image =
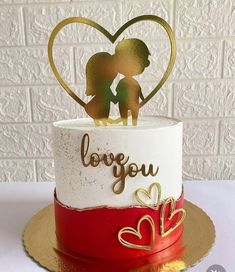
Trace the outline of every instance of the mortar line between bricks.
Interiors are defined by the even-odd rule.
[[[26,46],[26,26],[23,12],[23,8],[20,8],[20,19],[21,27],[22,37],[21,37],[23,40],[23,45]]]
[[[169,99],[168,110],[168,115],[169,117],[173,117],[174,115],[174,84],[172,84],[170,90],[169,94],[168,95]]]
[[[233,159],[235,158],[235,154],[230,154],[226,155],[220,154],[222,155],[215,155],[199,154],[193,154],[189,155],[183,155],[183,159],[192,158],[198,158],[196,157],[201,158],[222,158],[229,159]]]
[[[27,101],[26,103],[28,104],[29,112],[30,116],[29,114],[30,119],[30,123],[33,122],[33,111],[32,100],[32,96],[30,88],[27,88]]]
[[[43,7],[52,7],[63,6],[67,7],[68,4],[72,6],[72,5],[76,7],[76,6],[80,7],[78,6],[82,3],[87,5],[88,4],[92,4],[96,3],[97,5],[97,1],[95,0],[84,0],[76,1],[67,0],[69,1],[57,2],[49,2],[25,3],[0,3],[0,8],[3,7],[13,7],[11,6],[18,7]],[[99,0],[99,3],[108,3],[113,4],[114,1],[112,0]],[[114,0],[118,2],[122,0]]]
[[[35,181],[38,181],[38,167],[36,161],[36,159],[34,159],[33,162],[33,168]]]
[[[76,84],[78,84],[77,74],[76,59],[76,49],[77,48],[73,47],[73,66],[74,80],[74,84],[78,85]]]
[[[173,6],[172,11],[172,21],[173,19],[172,23],[172,27],[175,35],[176,35],[176,4],[177,6],[176,1],[177,0],[173,1],[173,3],[172,8]]]
[[[218,148],[217,152],[218,150],[218,155],[222,155],[222,145],[221,147],[222,143],[221,139],[222,135],[221,131],[222,125],[222,120],[219,120],[218,129]],[[224,118],[223,119],[224,121]]]
[[[33,157],[0,157],[0,160],[49,160],[47,159],[52,160],[55,158],[51,157],[35,157],[31,156]]]
[[[222,44],[222,47],[221,52],[222,50],[221,55],[221,59],[222,57],[221,62],[221,79],[225,78],[224,77],[224,71],[225,57],[225,39]]]
[[[203,117],[197,117],[199,116],[192,117],[188,117],[176,116],[173,118],[182,118],[182,121],[193,121],[191,122],[200,121],[211,121],[209,120],[216,121],[220,121],[221,119],[226,120],[234,120],[234,116],[226,116],[228,117],[223,116],[219,116]]]

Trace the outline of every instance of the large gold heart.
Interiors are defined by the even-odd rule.
[[[55,76],[60,84],[69,95],[78,103],[84,108],[87,104],[73,92],[73,91],[63,79],[60,74],[55,64],[53,56],[53,47],[55,39],[57,35],[61,30],[63,28],[67,25],[74,23],[78,23],[88,25],[96,29],[102,33],[112,43],[114,43],[124,30],[130,26],[138,22],[143,21],[153,21],[160,25],[164,28],[168,35],[170,42],[171,47],[171,51],[169,63],[165,72],[163,76],[157,85],[145,98],[140,104],[140,108],[147,103],[159,90],[163,86],[170,74],[173,68],[176,56],[176,44],[173,32],[171,28],[167,22],[161,18],[157,16],[151,15],[145,15],[134,18],[123,25],[114,35],[110,34],[107,30],[97,23],[93,21],[83,17],[74,17],[68,18],[60,22],[55,28],[52,32],[49,41],[48,46],[48,50],[49,62],[51,66],[53,72]]]
[[[131,227],[125,227],[121,229],[118,233],[118,239],[120,243],[126,247],[134,249],[151,250],[154,248],[155,242],[155,225],[153,220],[151,216],[147,215],[144,215],[144,216],[140,218],[137,224],[137,229],[135,229]],[[151,241],[149,245],[142,245],[131,243],[126,240],[121,236],[124,234],[131,234],[139,238],[140,239],[142,239],[142,236],[140,230],[141,225],[143,221],[148,221],[151,227]]]
[[[177,209],[176,208],[176,202],[174,198],[170,197],[163,202],[161,209],[160,216],[160,233],[162,237],[164,237],[168,235],[181,225],[180,224],[184,221],[184,220],[186,216],[186,212],[183,208]],[[181,213],[181,217],[179,217],[176,223],[167,230],[166,231],[165,224],[166,207],[169,205],[170,205],[170,212],[168,217],[167,218],[169,221],[173,219],[173,217],[180,213]]]
[[[147,190],[143,188],[139,188],[136,192],[135,195],[138,202],[142,205],[150,208],[154,210],[158,210],[161,198],[161,185],[158,183],[154,183],[150,185],[150,186]],[[143,200],[142,195],[148,196],[146,197],[154,202],[151,204],[145,203],[147,202]],[[157,193],[157,197],[154,201],[153,199],[152,194],[153,189],[155,189]]]

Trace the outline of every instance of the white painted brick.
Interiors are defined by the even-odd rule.
[[[222,36],[227,36],[235,34],[235,30],[234,26],[235,18],[234,14],[235,2],[232,0],[221,1],[199,0],[176,0],[176,35],[179,37],[199,37]]]
[[[37,172],[38,180],[39,181],[54,181],[55,178],[54,173],[54,161],[51,159],[40,159],[36,161]]]
[[[48,42],[49,36],[54,27],[61,21],[66,18],[74,16],[82,16],[97,22],[111,32],[114,33],[121,25],[120,5],[115,2],[110,2],[106,1],[102,3],[94,2],[87,2],[83,1],[79,5],[53,6],[26,7],[25,11],[27,40],[29,44],[47,44]],[[84,43],[103,42],[107,41],[104,35],[93,28],[82,24],[73,24],[65,27],[58,36],[57,38],[60,43]]]
[[[221,48],[221,43],[216,41],[186,41],[177,41],[177,55],[175,65],[173,69],[172,73],[169,78],[170,80],[193,79],[202,79],[219,78],[221,73],[221,58],[220,54]],[[145,41],[148,47],[151,54],[149,58],[150,62],[150,66],[146,68],[146,70],[138,78],[146,82],[159,80],[164,74],[168,64],[170,56],[170,46],[168,41],[161,41],[157,42],[149,41]]]
[[[221,153],[224,154],[235,154],[235,120],[233,119],[231,120],[223,120],[221,124]]]
[[[167,84],[167,85],[157,92],[153,98],[145,105],[140,110],[140,115],[150,115],[159,116],[157,115],[164,116],[168,116],[168,113],[170,105],[170,100],[169,98],[172,90],[172,86],[171,84]],[[153,89],[153,84],[148,84],[144,83],[146,84],[142,84],[142,91],[145,98]]]
[[[233,78],[235,77],[235,41],[233,40],[227,40],[225,43],[224,61],[224,77]]]
[[[45,48],[31,48],[24,47],[20,48],[0,48],[0,85],[35,84],[44,84],[53,83],[57,82],[51,70],[48,60],[47,49]],[[72,63],[72,50],[68,48],[56,48],[54,53],[55,61],[58,66],[58,68],[64,78],[69,82],[73,82],[73,73],[71,69]]]
[[[229,157],[231,158],[223,157],[185,157],[183,161],[183,179],[186,180],[227,180],[229,179],[234,180],[235,178],[235,157]]]
[[[190,120],[191,121],[184,121],[184,137],[183,150],[185,155],[209,155],[216,154],[217,152],[218,140],[218,122],[213,120],[194,121]]]
[[[23,45],[24,41],[23,40],[22,25],[21,16],[21,12],[20,8],[16,8],[8,6],[9,7],[1,7],[0,10],[0,46],[2,46]]]
[[[198,79],[203,78],[201,79],[220,78],[221,68],[221,58],[220,53],[222,44],[220,42],[212,40],[206,41],[205,39],[200,41],[179,41],[177,44],[177,55],[175,67],[173,71],[173,75],[172,78],[177,80],[180,79]]]
[[[172,17],[173,1],[167,0],[151,0],[145,1],[141,0],[135,1],[123,1],[122,8],[122,14],[123,24],[131,19],[141,15],[154,15],[164,18],[172,27],[172,21],[173,21]],[[139,38],[143,40],[150,39],[158,40],[160,36],[166,38],[167,36],[162,26],[151,21],[146,22],[139,22],[129,27],[123,34],[124,38],[130,37],[134,37]]]
[[[28,96],[28,89],[24,87],[4,87],[6,88],[1,87],[0,90],[0,122],[26,122],[30,121],[30,108]]]
[[[85,113],[84,109],[76,102],[60,87],[48,87],[35,87],[31,88],[32,103],[33,111],[33,120],[37,122],[50,121],[55,121],[65,119],[70,119],[84,117]],[[84,88],[81,87],[81,90],[84,90]]]
[[[34,164],[33,160],[0,160],[0,182],[20,182],[34,181],[36,180],[34,170]]]
[[[51,130],[51,126],[48,124],[23,124],[19,125],[13,124],[15,125],[0,125],[0,136],[1,140],[0,153],[0,157],[5,158],[17,158],[38,157],[48,157],[52,156],[52,147]]]
[[[213,81],[189,82],[187,83],[183,82],[174,84],[173,90],[174,98],[174,117],[185,117],[189,118],[194,117],[224,117],[235,116],[235,82],[229,81]]]

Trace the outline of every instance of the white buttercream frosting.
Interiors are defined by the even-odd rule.
[[[140,188],[147,189],[152,183],[157,182],[161,184],[162,192],[161,200],[171,196],[176,198],[180,197],[182,190],[182,122],[177,120],[163,117],[140,117],[138,123],[137,127],[117,125],[105,126],[96,127],[91,119],[80,119],[60,121],[53,124],[53,142],[55,166],[56,190],[59,201],[68,206],[76,208],[85,208],[101,206],[120,207],[130,206],[139,204],[135,197],[135,191]],[[159,171],[157,175],[144,177],[140,172],[134,177],[127,176],[124,191],[120,194],[115,194],[112,189],[113,185],[117,178],[113,177],[113,166],[107,166],[102,162],[96,167],[90,166],[86,167],[82,164],[81,155],[81,144],[84,134],[88,134],[90,139],[90,143],[88,155],[95,152],[101,155],[113,153],[115,155],[122,152],[126,157],[129,156],[129,160],[126,166],[132,163],[136,163],[140,168],[143,163],[147,166],[152,163],[155,169],[159,166]]]

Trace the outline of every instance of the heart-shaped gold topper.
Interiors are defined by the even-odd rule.
[[[59,83],[70,96],[85,109],[88,115],[92,117],[98,126],[100,121],[104,124],[122,121],[124,125],[127,125],[128,114],[132,114],[132,124],[137,126],[137,121],[139,110],[144,105],[156,94],[166,81],[170,74],[173,68],[176,56],[176,45],[174,35],[172,30],[168,23],[160,17],[152,15],[144,15],[132,19],[126,23],[113,35],[96,22],[83,17],[72,17],[64,20],[59,23],[52,32],[48,44],[48,50],[49,62],[53,72]],[[142,41],[138,39],[124,39],[117,44],[114,55],[104,52],[97,53],[90,58],[86,66],[86,80],[87,78],[86,94],[93,97],[87,104],[79,97],[73,91],[64,80],[61,76],[55,64],[53,56],[53,47],[56,36],[64,27],[72,23],[76,23],[88,25],[96,29],[100,32],[113,44],[122,33],[125,30],[132,25],[142,21],[151,21],[155,22],[163,27],[167,33],[170,41],[171,50],[169,62],[166,70],[163,76],[155,88],[144,98],[140,86],[133,76],[141,74],[149,64],[148,56],[150,55],[147,45]],[[119,103],[120,118],[116,120],[109,119],[110,102]],[[116,97],[111,90],[111,85],[118,73],[123,74],[124,78],[120,80],[116,90]],[[141,103],[138,102],[141,98]]]
[[[137,229],[131,228],[133,227],[125,227],[121,229],[118,233],[118,239],[121,244],[126,247],[134,249],[147,250],[151,250],[154,248],[155,242],[155,224],[151,216],[149,215],[145,215],[139,219],[137,225]],[[122,237],[125,234],[130,234],[137,237],[141,240],[142,239],[142,235],[140,230],[141,226],[141,224],[145,221],[146,221],[150,224],[151,230],[151,239],[150,244],[147,245],[135,244],[128,241]]]
[[[184,220],[186,216],[186,211],[182,208],[176,209],[176,202],[174,198],[172,197],[168,197],[163,203],[161,208],[160,217],[160,233],[162,237],[166,237],[168,235],[181,225],[181,224]],[[166,223],[167,220],[168,222],[168,224],[177,214],[181,214],[181,216],[179,216],[173,226],[171,226],[167,231],[165,225]],[[170,206],[169,214],[166,219],[166,209],[169,204]]]
[[[138,202],[142,205],[150,208],[154,210],[158,210],[160,204],[161,198],[161,185],[158,183],[152,183],[149,187],[148,189],[140,188],[137,191],[136,189],[135,195]],[[152,200],[152,203],[150,204],[145,201],[143,197],[143,196],[147,197],[150,200]],[[152,192],[155,188],[156,196],[157,194],[156,199],[153,199]]]

